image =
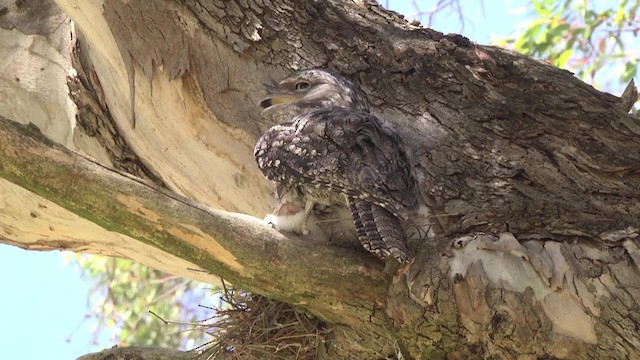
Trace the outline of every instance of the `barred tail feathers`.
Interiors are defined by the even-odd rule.
[[[405,243],[405,239],[400,220],[390,212],[381,206],[356,198],[350,198],[349,203],[357,233],[359,239],[365,249],[373,253],[382,259],[392,256],[401,263],[409,261],[411,257]]]

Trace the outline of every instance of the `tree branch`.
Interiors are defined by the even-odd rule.
[[[446,233],[461,235],[450,245],[446,238],[419,242],[414,263],[393,279],[387,299],[383,297],[387,285],[372,259],[346,250],[319,247],[280,235],[251,219],[208,209],[106,169],[52,145],[33,144],[38,135],[7,123],[3,135],[15,138],[10,148],[1,136],[2,176],[43,197],[22,206],[15,200],[0,236],[13,240],[30,238],[12,233],[17,225],[28,235],[28,226],[45,219],[54,203],[43,211],[38,203],[45,197],[78,216],[66,222],[68,230],[83,217],[101,226],[103,236],[120,237],[98,251],[141,257],[148,264],[169,253],[226,278],[239,286],[307,308],[327,320],[353,326],[340,344],[330,342],[341,358],[375,358],[395,352],[396,345],[412,358],[537,357],[628,358],[638,355],[638,278],[635,260],[640,216],[638,178],[640,124],[627,113],[626,100],[602,93],[574,78],[570,73],[502,49],[477,45],[462,37],[413,26],[371,2],[277,0],[266,3],[239,1],[131,1],[107,0],[102,3],[57,0],[86,36],[85,58],[100,105],[112,115],[98,122],[96,133],[110,133],[101,144],[122,143],[171,189],[211,206],[254,214],[266,213],[273,196],[255,166],[251,151],[257,137],[272,125],[259,117],[256,105],[263,92],[261,84],[301,68],[329,67],[351,78],[364,91],[373,108],[411,147],[425,200],[450,222],[442,226]],[[131,129],[131,75],[135,75],[136,129]],[[24,191],[14,199],[25,200],[27,191],[3,180],[0,184],[6,193]],[[60,244],[82,252],[77,233],[74,242]],[[133,62],[134,74],[126,74],[123,58]],[[383,303],[390,322],[378,311]]]
[[[124,235],[125,242],[113,243],[112,254],[127,254],[132,242],[140,242],[181,258],[227,280],[242,288],[304,307],[324,319],[336,323],[351,324],[367,320],[375,311],[376,303],[383,303],[387,283],[381,271],[382,265],[372,261],[368,256],[346,249],[317,245],[292,237],[287,237],[270,228],[257,218],[207,208],[188,199],[104,167],[45,139],[34,126],[23,126],[0,117],[0,178],[7,180],[57,204],[72,213],[89,220],[116,235]],[[0,240],[28,248],[41,245],[24,242],[20,234],[0,234]],[[60,247],[79,251],[88,244],[79,239]],[[2,216],[0,226],[10,226],[12,216]],[[362,308],[354,318],[354,312],[342,313],[344,308]],[[143,263],[153,267],[155,259],[148,259]],[[23,209],[8,208],[4,212],[27,211]],[[0,192],[6,192],[7,186],[1,185]],[[38,209],[42,214],[47,209]]]
[[[76,360],[129,360],[133,359],[138,360],[191,360],[198,359],[198,354],[169,349],[148,347],[134,346],[132,347],[114,347],[100,352],[87,354],[80,357]]]

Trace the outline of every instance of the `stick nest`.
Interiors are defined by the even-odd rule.
[[[320,320],[295,309],[291,305],[266,298],[262,296],[241,291],[223,286],[223,294],[222,298],[225,306],[216,310],[216,315],[209,324],[210,328],[207,332],[214,337],[212,341],[200,347],[205,349],[202,354],[202,359],[240,359],[245,360],[262,359],[296,359],[302,360],[318,358],[318,354],[325,352],[325,337],[328,332]]]

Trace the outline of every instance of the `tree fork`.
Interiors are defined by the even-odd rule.
[[[622,99],[593,89],[565,71],[500,48],[477,45],[458,35],[446,35],[412,25],[375,4],[332,1],[199,1],[165,2],[105,0],[104,8],[93,2],[58,0],[58,4],[73,18],[88,46],[84,55],[99,79],[112,124],[140,160],[170,189],[211,207],[261,216],[269,209],[270,189],[255,168],[250,148],[269,125],[260,121],[256,104],[263,93],[263,83],[282,77],[300,68],[329,67],[347,76],[363,89],[376,112],[400,133],[412,148],[424,200],[441,215],[442,232],[436,239],[418,243],[415,261],[388,281],[380,272],[380,264],[367,256],[283,236],[236,216],[188,205],[188,200],[156,190],[132,179],[116,181],[120,176],[95,164],[86,166],[107,179],[123,186],[101,194],[113,204],[87,202],[64,186],[65,172],[45,168],[47,154],[70,155],[59,148],[21,155],[18,145],[3,148],[1,176],[107,227],[106,219],[90,211],[122,209],[121,217],[114,213],[109,223],[129,236],[117,244],[143,243],[161,253],[171,253],[253,291],[304,307],[336,326],[333,358],[373,358],[399,351],[407,358],[632,358],[640,356],[638,304],[640,297],[638,234],[640,227],[640,167],[640,122],[627,111],[638,93],[632,85]],[[134,202],[113,196],[133,185],[145,193]],[[69,246],[82,251],[93,244],[59,243],[49,239],[38,242],[39,248]],[[131,248],[102,247],[96,251],[137,258]],[[2,120],[3,136],[26,136],[25,132]],[[26,200],[28,196],[3,179],[4,191]],[[2,235],[5,242],[17,244],[29,237]],[[34,181],[29,166],[50,176]],[[17,222],[23,225],[40,218],[37,213]],[[101,193],[100,187],[91,187],[87,199]],[[45,146],[30,136],[28,146]],[[173,266],[174,273],[184,274],[185,266]],[[171,269],[168,259],[155,265]],[[153,214],[165,214],[160,225]],[[146,196],[163,199],[154,205]],[[132,128],[131,107],[137,120]],[[246,273],[233,266],[234,259]]]

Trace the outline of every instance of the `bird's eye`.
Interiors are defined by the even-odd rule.
[[[295,84],[295,89],[298,90],[304,90],[310,87],[310,83],[305,81],[302,81]]]

